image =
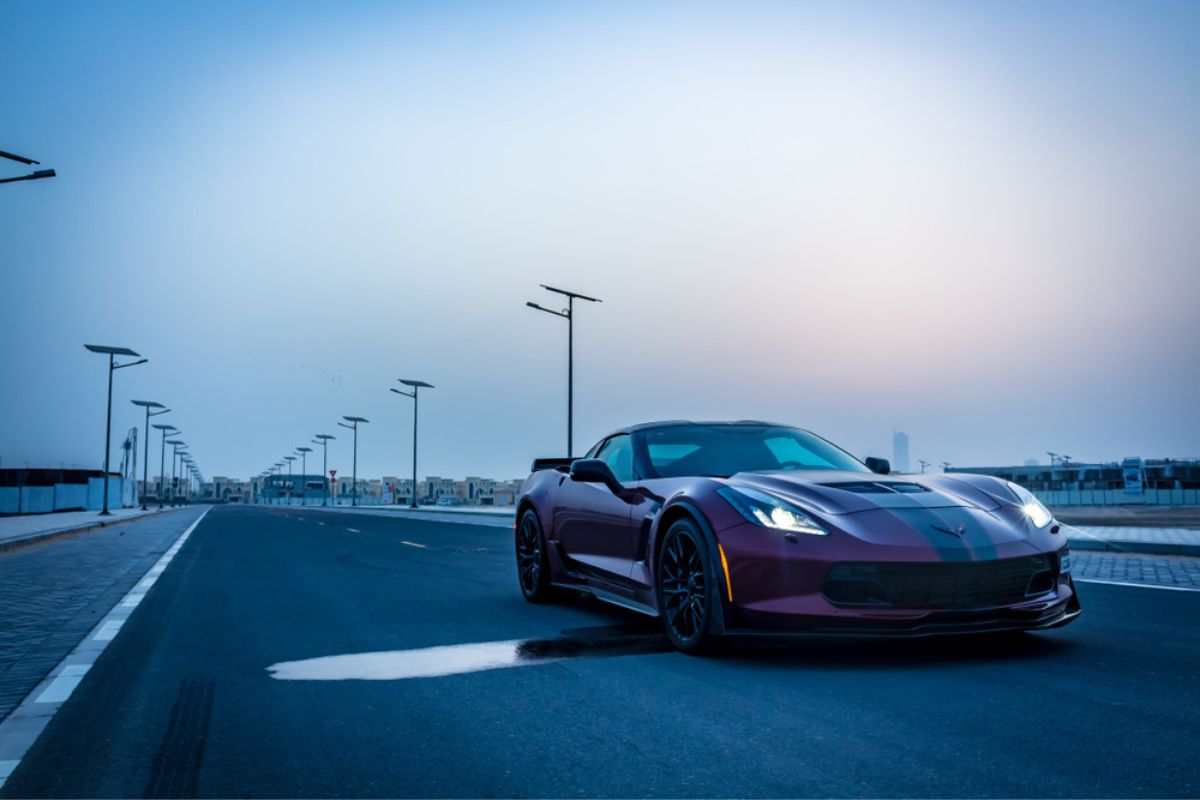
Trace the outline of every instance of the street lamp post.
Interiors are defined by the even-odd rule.
[[[172,506],[175,506],[176,486],[176,461],[180,447],[185,445],[184,441],[173,439],[166,442],[172,445],[173,450],[172,461],[172,471],[171,482],[169,486],[169,499]],[[179,435],[177,433],[172,435]]]
[[[369,423],[369,420],[356,416],[343,416],[343,419],[351,423],[350,426],[339,421],[338,425],[353,431],[353,453],[352,476],[353,485],[352,500],[352,506],[356,506],[358,494],[357,473],[357,430],[359,423]]]
[[[550,314],[564,318],[568,321],[568,413],[567,456],[571,458],[573,451],[573,303],[575,299],[579,299],[597,303],[602,301],[596,298],[542,284],[541,287],[551,292],[566,296],[568,300],[568,308],[559,312],[528,301],[527,306]]]
[[[170,435],[174,436],[180,433],[174,425],[156,424],[153,427],[160,430],[160,472],[158,489],[157,494],[159,510],[161,510],[164,504],[165,474],[165,450],[166,436]]]
[[[288,486],[287,505],[290,506],[293,492],[292,473],[292,463],[295,459],[295,456],[289,455],[284,457],[284,461],[287,461],[288,475]]]
[[[162,404],[153,401],[133,400],[133,404],[145,408],[146,415],[145,424],[145,434],[143,468],[143,481],[141,494],[141,510],[147,510],[146,497],[146,490],[148,482],[148,465],[149,421],[151,417],[168,413],[170,409],[165,408]],[[159,411],[151,411],[152,408],[163,409]]]
[[[307,453],[312,451],[312,448],[305,446],[297,447],[297,452],[301,453],[302,467],[301,476],[302,482],[301,505],[306,505],[307,493],[307,484],[306,459]]]
[[[399,379],[399,382],[412,388],[412,393],[393,388],[389,391],[412,398],[414,402],[413,429],[413,454],[412,477],[412,491],[410,507],[414,509],[418,508],[417,495],[417,449],[418,427],[418,396],[420,388],[436,388],[431,384],[422,381],[403,379]]]
[[[323,484],[325,488],[322,506],[327,506],[330,493],[330,489],[328,479],[324,476],[328,475],[327,460],[327,446],[328,440],[337,438],[327,434],[316,434],[313,442],[321,445],[323,450]]]
[[[103,485],[103,500],[100,515],[105,516],[110,515],[108,508],[109,475],[111,436],[111,413],[113,372],[119,369],[144,363],[149,359],[141,358],[139,354],[127,348],[93,345],[84,344],[85,348],[91,352],[109,355],[106,428],[105,441]],[[140,360],[117,365],[114,358],[119,355],[139,358]]]

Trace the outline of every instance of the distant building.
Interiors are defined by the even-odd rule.
[[[1035,492],[1075,490],[1124,490],[1127,486],[1122,462],[1094,463],[1090,464],[1056,462],[1052,467],[1035,463],[1023,466],[997,467],[950,467],[947,472],[991,475],[1017,483]],[[1145,489],[1180,490],[1200,489],[1200,458],[1194,459],[1133,459],[1140,462],[1141,482]]]
[[[891,465],[894,471],[906,473],[910,471],[909,456],[909,438],[907,434],[903,432],[897,431],[893,433],[893,457]]]
[[[1025,459],[1024,466],[1029,467],[1035,467],[1039,464],[1038,460],[1034,458]]]

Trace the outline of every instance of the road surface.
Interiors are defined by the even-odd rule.
[[[1200,695],[1200,593],[1090,584],[1079,587],[1085,614],[1066,629],[1021,637],[868,642],[811,642],[785,647],[740,648],[704,659],[668,652],[652,621],[589,600],[557,606],[529,606],[517,591],[508,529],[368,515],[229,506],[215,508],[205,517],[4,785],[0,796],[271,796],[989,796],[1200,796]],[[309,662],[320,657],[479,643],[529,641],[518,667],[472,670],[472,663],[503,665],[508,645],[390,657]],[[423,670],[463,670],[436,677],[398,677]],[[336,679],[367,670],[388,680]]]

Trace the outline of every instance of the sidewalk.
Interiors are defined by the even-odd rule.
[[[99,511],[80,511],[0,517],[0,551],[67,533],[72,533],[115,524],[159,512],[155,506],[146,511],[135,508],[112,509],[110,516],[100,516]],[[163,511],[174,510],[168,506]]]

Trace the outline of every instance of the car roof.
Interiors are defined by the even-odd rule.
[[[612,431],[601,438],[603,440],[617,434],[639,432],[664,428],[691,426],[762,426],[795,428],[794,426],[759,420],[724,420],[706,421],[684,420],[666,420],[653,422],[639,423]]]

